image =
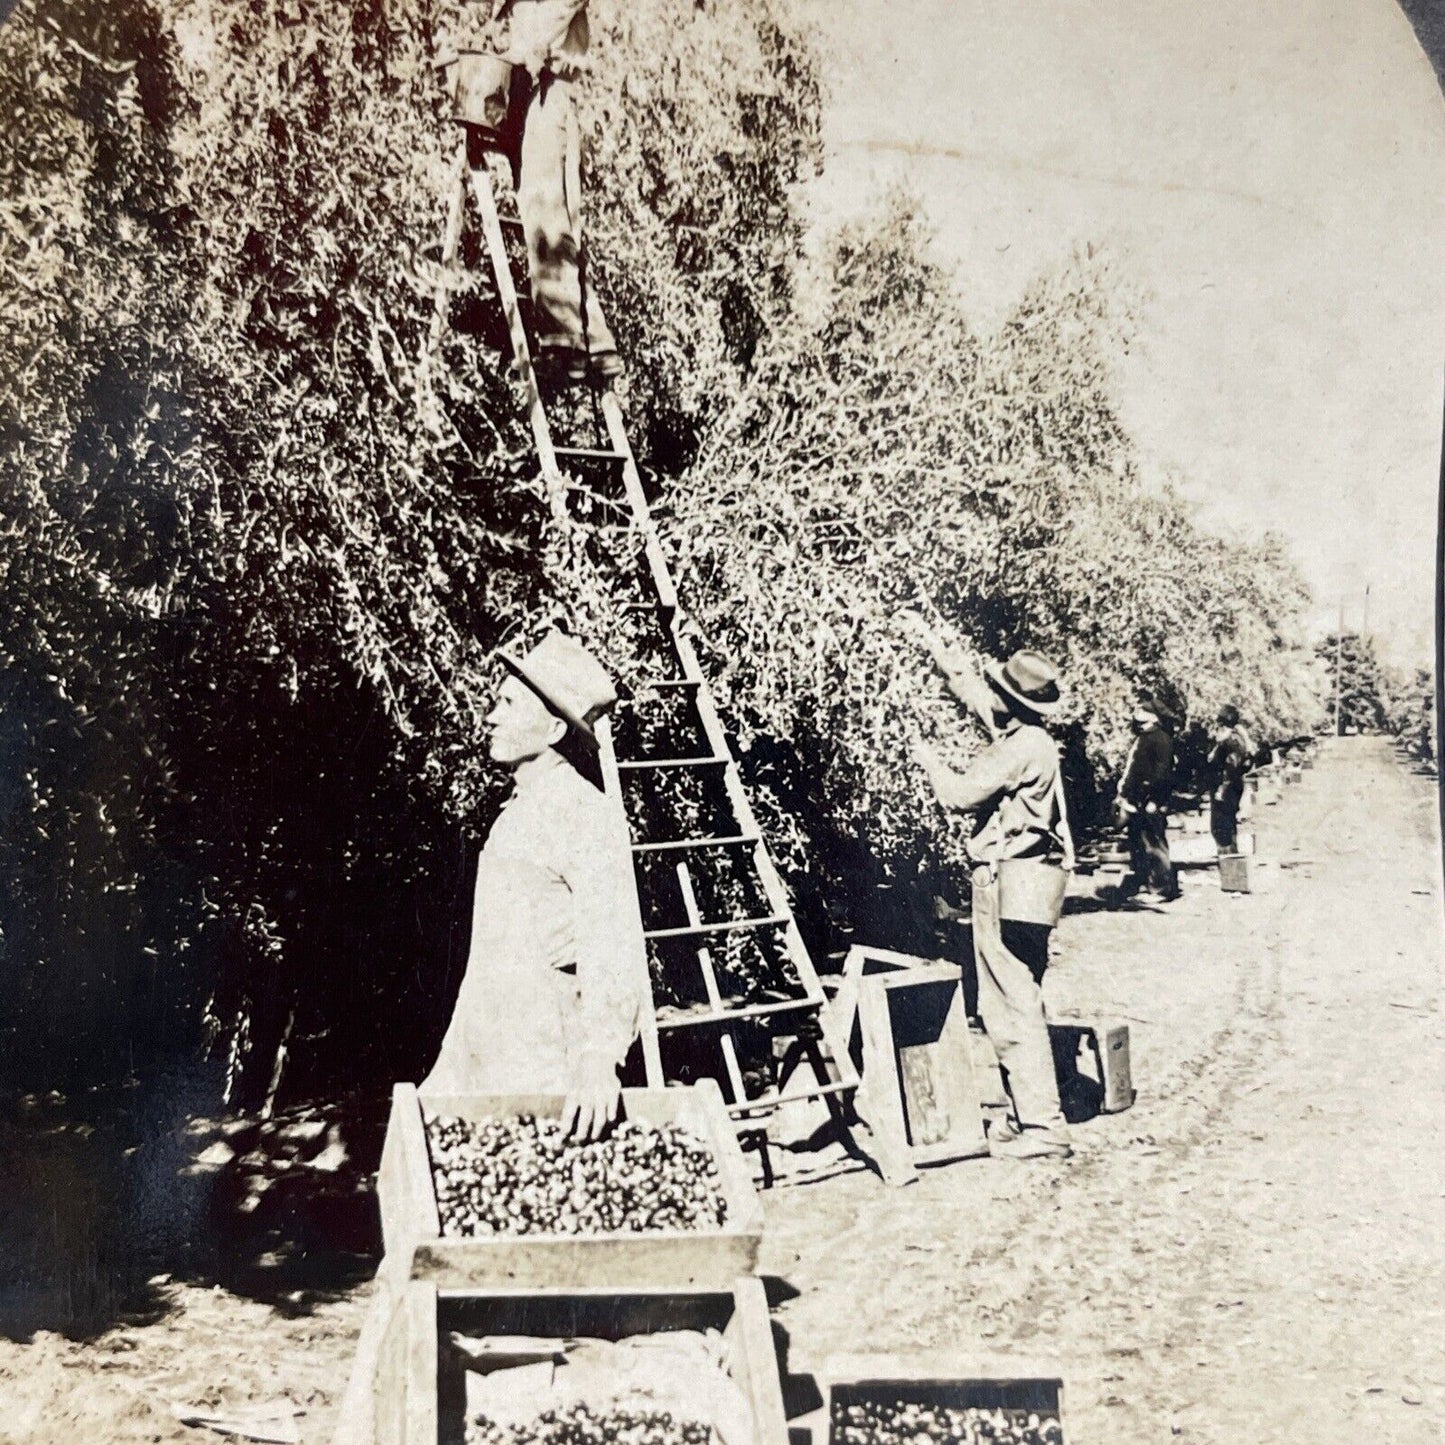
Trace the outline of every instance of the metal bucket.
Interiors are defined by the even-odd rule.
[[[486,52],[463,51],[449,68],[453,73],[452,91],[455,120],[476,130],[487,144],[504,147],[511,138],[513,79],[516,67],[505,58]]]

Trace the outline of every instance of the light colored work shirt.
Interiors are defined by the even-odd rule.
[[[514,53],[538,55],[549,70],[564,79],[574,79],[585,66],[590,37],[586,0],[516,0],[504,13],[510,27],[510,44]]]
[[[952,773],[938,792],[944,805],[973,813],[974,827],[968,845],[969,856],[976,862],[996,862],[1005,858],[1058,856],[1062,854],[1058,792],[1059,756],[1056,743],[1043,727],[1017,723],[980,753],[963,773]]]
[[[469,959],[452,1018],[435,1066],[420,1088],[427,1093],[568,1093],[591,1055],[614,1065],[622,1061],[637,1033],[646,960],[629,843],[620,809],[552,750],[518,769],[515,791],[492,828],[479,858]]]

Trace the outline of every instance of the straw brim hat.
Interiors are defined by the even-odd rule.
[[[1056,668],[1049,660],[1036,653],[1021,651],[1014,654],[1007,663],[985,662],[984,673],[991,686],[1008,701],[1041,718],[1047,718],[1057,713],[1063,704]]]
[[[610,678],[600,662],[579,643],[559,632],[552,631],[522,658],[500,648],[496,654],[510,672],[519,678],[590,750],[597,751],[599,744],[595,729],[595,721],[617,702],[617,693]]]

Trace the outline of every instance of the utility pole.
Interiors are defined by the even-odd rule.
[[[1333,732],[1336,737],[1341,736],[1340,708],[1341,704],[1342,652],[1342,644],[1344,628],[1344,602],[1342,598],[1336,646],[1334,716]]]
[[[1364,595],[1362,625],[1361,634],[1363,638],[1368,638],[1369,634],[1369,608],[1370,586],[1367,582],[1364,591]]]

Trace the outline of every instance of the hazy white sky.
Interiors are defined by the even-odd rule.
[[[1411,659],[1431,653],[1445,334],[1445,101],[1395,0],[1028,0],[810,0],[832,48],[828,170],[811,195],[820,219],[832,220],[902,178],[925,194],[944,249],[960,265],[965,306],[986,326],[1034,274],[1080,241],[1103,241],[1148,296],[1141,345],[1126,371],[1127,416],[1148,455],[1162,469],[1178,469],[1214,524],[1283,533],[1316,591],[1320,625],[1336,617],[1343,595],[1349,626],[1359,626],[1363,588],[1371,583],[1370,625]]]

